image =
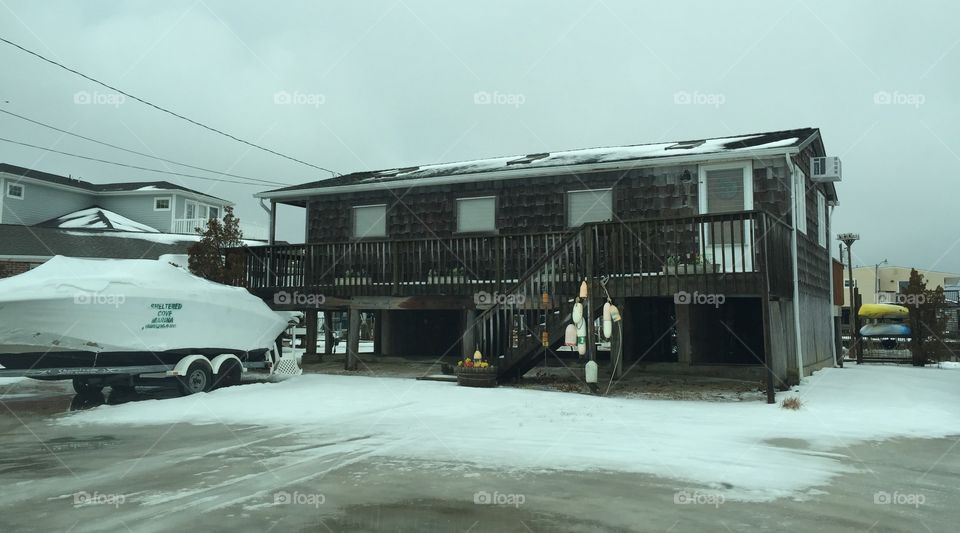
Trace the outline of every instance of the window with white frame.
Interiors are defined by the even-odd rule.
[[[801,170],[797,169],[794,175],[794,193],[795,197],[794,214],[795,224],[798,231],[802,233],[806,234],[807,230],[806,195],[806,183],[805,176]]]
[[[493,195],[488,197],[462,198],[457,198],[457,231],[462,233],[473,232],[492,232],[496,230],[496,199]]]
[[[24,199],[24,185],[19,183],[8,183],[7,185],[6,196],[10,198],[19,199]]]
[[[184,219],[195,219],[197,211],[197,206],[196,202],[186,201],[184,205]]]
[[[209,209],[208,214],[209,218],[214,219],[220,219],[220,208],[216,206],[210,206]]]
[[[818,232],[818,244],[822,247],[827,248],[827,226],[826,222],[827,218],[826,209],[827,209],[825,195],[821,192],[817,191],[817,210]]]
[[[386,204],[381,205],[353,206],[353,238],[361,238],[386,237]]]
[[[167,197],[158,197],[154,199],[154,211],[169,211],[171,208],[171,198]]]
[[[567,195],[567,227],[576,227],[589,222],[607,221],[613,219],[612,204],[612,189],[594,189],[590,190],[569,191]]]

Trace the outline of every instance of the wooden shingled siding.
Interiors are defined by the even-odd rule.
[[[390,239],[446,238],[456,233],[456,198],[497,196],[497,233],[504,234],[544,233],[566,231],[566,192],[575,190],[613,188],[614,213],[621,221],[696,214],[697,198],[696,165],[688,165],[581,174],[571,174],[486,182],[475,182],[404,189],[385,189],[314,197],[308,202],[309,231],[308,242],[344,242],[352,239],[352,206],[387,204],[387,234]]]

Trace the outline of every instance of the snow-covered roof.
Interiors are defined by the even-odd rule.
[[[228,201],[209,194],[165,181],[140,182],[93,183],[82,180],[0,162],[0,172],[62,186],[83,190],[95,195],[102,193],[116,193],[184,192],[216,200],[229,205],[234,205]]]
[[[354,173],[309,183],[269,191],[256,195],[260,197],[290,197],[292,193],[309,191],[313,194],[323,194],[325,189],[349,187],[382,186],[387,183],[402,182],[406,186],[430,184],[432,178],[457,177],[467,182],[486,173],[509,173],[521,178],[534,174],[533,170],[549,169],[553,167],[584,167],[602,164],[630,163],[639,166],[645,161],[683,156],[702,156],[705,160],[718,154],[743,152],[745,157],[757,151],[796,147],[803,145],[820,133],[815,127],[801,129],[704,139],[548,152],[381,170]]]
[[[39,224],[40,226],[64,229],[86,229],[109,230],[129,232],[159,233],[159,230],[100,207],[96,206],[73,212]]]

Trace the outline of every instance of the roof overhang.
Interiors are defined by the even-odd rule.
[[[235,203],[195,191],[182,189],[125,190],[111,191],[101,191],[93,190],[83,187],[56,183],[27,176],[0,171],[0,177],[14,180],[18,183],[43,186],[53,189],[67,191],[94,197],[107,196],[129,196],[140,195],[161,196],[174,194],[205,201],[209,204],[211,200],[233,207]]]
[[[319,187],[281,191],[269,191],[255,194],[254,198],[260,198],[290,205],[299,205],[303,202],[290,201],[307,197],[383,189],[402,189],[452,184],[457,183],[516,179],[563,174],[579,174],[664,166],[688,163],[703,164],[712,162],[779,157],[786,155],[797,155],[800,151],[800,147],[792,146],[751,150],[747,149],[741,150],[651,158],[588,164],[560,165],[528,169],[516,168],[494,171],[419,178],[408,180],[391,180],[326,187]]]

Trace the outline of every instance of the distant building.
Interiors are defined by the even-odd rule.
[[[863,304],[880,303],[897,303],[899,295],[903,292],[909,281],[912,268],[899,266],[886,265],[854,267],[853,272],[854,285],[859,291]],[[952,298],[956,299],[956,291],[960,283],[960,273],[954,273],[920,269],[916,269],[924,278],[930,290],[940,285],[946,290],[951,286],[954,293]],[[849,270],[845,268],[843,273],[844,299],[843,307],[849,307]]]
[[[6,277],[26,271],[56,255],[97,258],[133,258],[156,259],[163,255],[185,254],[189,245],[197,240],[196,228],[205,227],[208,219],[223,217],[226,207],[232,207],[234,203],[198,191],[163,181],[98,184],[7,164],[0,164],[0,277]]]

